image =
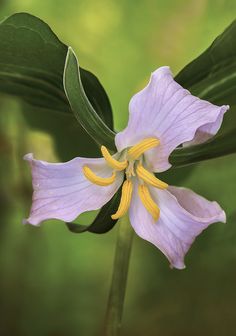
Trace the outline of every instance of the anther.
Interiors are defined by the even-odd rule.
[[[132,195],[133,187],[131,180],[126,180],[123,184],[122,189],[122,193],[120,203],[117,212],[110,217],[114,220],[119,218],[123,216],[128,211],[130,204]]]
[[[138,143],[128,150],[128,155],[131,159],[135,160],[139,158],[144,152],[159,145],[160,142],[159,139],[155,138],[147,138]]]
[[[151,196],[147,186],[143,184],[140,184],[138,187],[138,193],[141,200],[143,204],[147,210],[152,216],[155,221],[157,221],[159,218],[160,214],[160,210],[156,203],[153,200]]]
[[[111,174],[113,175],[107,178],[104,178],[100,177],[93,173],[91,169],[87,166],[84,166],[83,168],[83,172],[86,178],[91,182],[97,185],[102,186],[106,186],[110,185],[114,182],[116,177],[116,173],[114,172]]]
[[[139,178],[140,178],[145,182],[148,184],[160,189],[166,189],[168,186],[168,184],[155,177],[154,174],[151,173],[147,170],[140,164],[138,164],[136,171]]]
[[[104,158],[105,159],[109,166],[116,170],[120,171],[124,170],[127,166],[128,164],[127,160],[121,162],[113,158],[105,146],[101,146],[101,152]]]

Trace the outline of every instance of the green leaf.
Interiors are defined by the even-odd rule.
[[[113,220],[111,217],[112,214],[115,213],[119,205],[121,196],[121,187],[119,190],[108,203],[103,206],[98,214],[92,223],[87,225],[72,223],[66,223],[67,226],[70,231],[74,233],[82,233],[87,231],[100,234],[105,233],[111,230],[114,226],[117,221],[118,220]]]
[[[81,156],[77,143],[87,143],[92,144],[90,137],[76,122],[65,94],[63,84],[63,73],[68,47],[60,41],[47,24],[38,18],[26,13],[16,13],[0,23],[0,92],[18,96],[25,102],[32,106],[32,112],[27,106],[26,118],[28,122],[36,128],[50,133],[54,138],[57,148],[63,147],[62,143],[64,138],[71,139],[70,145],[74,149],[70,151]],[[102,86],[96,77],[92,74],[84,69],[80,69],[83,87],[90,103],[103,121],[112,129],[113,123],[111,106],[108,98]],[[98,154],[98,150],[89,145],[87,148],[87,156]],[[74,133],[71,137],[71,128],[78,129],[76,142]],[[61,127],[61,122],[57,120],[66,119],[67,121],[64,127]],[[67,151],[62,154],[60,150],[63,159],[69,159]],[[54,135],[60,131],[56,128],[60,126],[61,136]],[[52,123],[53,127],[49,125],[48,120]],[[68,124],[70,128],[65,128]]]
[[[56,36],[44,22],[35,17],[25,13],[19,13],[11,16],[0,24],[0,90],[3,92],[16,95],[22,98],[29,103],[41,107],[49,108],[58,111],[69,112],[68,103],[63,90],[62,81],[62,76],[67,49],[65,45],[60,42]]]
[[[116,149],[114,141],[115,133],[106,125],[102,119],[96,112],[92,105],[89,101],[84,89],[81,79],[80,68],[75,54],[71,47],[68,50],[65,66],[64,75],[64,86],[66,94],[71,106],[71,108],[75,116],[80,123],[92,138],[100,145],[105,145],[110,149],[115,151]]]
[[[155,173],[156,177],[164,181],[169,185],[182,186],[185,180],[189,178],[191,175],[196,166],[194,165],[184,165],[186,166],[181,166],[181,169],[174,169],[177,167],[172,167],[166,171],[161,173]]]
[[[178,83],[189,90],[195,95],[199,97],[210,101],[216,104],[225,104],[236,105],[236,47],[236,21],[232,21],[234,22],[220,35],[216,38],[209,48],[193,61],[183,68],[175,78]]]
[[[234,153],[236,153],[236,128],[229,132],[208,141],[208,142],[190,147],[186,147],[181,149],[177,149],[171,154],[170,159],[170,163],[175,167],[182,167],[191,164],[206,160],[223,156]]]
[[[112,131],[114,127],[113,122],[113,117],[112,108],[108,97],[103,87],[99,81],[97,77],[90,72],[81,68],[80,69],[80,73],[81,77],[82,87],[86,95],[89,102],[92,106],[94,110],[108,127],[109,127]]]

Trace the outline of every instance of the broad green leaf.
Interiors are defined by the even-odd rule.
[[[99,116],[89,101],[84,89],[81,78],[80,69],[76,56],[71,47],[69,47],[66,60],[64,74],[64,86],[66,94],[71,106],[72,111],[79,122],[93,139],[100,145],[105,145],[110,149],[115,151],[116,149],[114,142],[115,133],[109,128]]]
[[[40,107],[46,107],[58,111],[69,112],[67,100],[63,91],[62,80],[62,75],[65,59],[67,47],[61,43],[48,26],[44,22],[37,18],[28,14],[20,13],[11,16],[0,24],[0,90],[5,93],[16,95],[24,99],[25,101]]]
[[[93,108],[105,124],[112,130],[113,130],[113,117],[112,108],[108,97],[103,87],[99,81],[97,77],[90,72],[81,68],[80,67],[80,71],[82,87],[87,97],[89,104],[91,104]]]
[[[234,21],[223,33],[216,38],[209,48],[193,61],[183,68],[176,77],[176,81],[199,97],[210,101],[216,104],[223,104],[236,105],[236,46],[235,42],[236,38],[236,21]]]
[[[121,187],[119,190],[108,203],[103,206],[98,214],[91,224],[84,225],[84,224],[69,223],[65,223],[70,231],[74,233],[82,233],[88,231],[94,233],[99,233],[97,234],[105,233],[112,229],[117,221],[118,220],[113,220],[111,217],[112,214],[115,213],[119,205],[121,196]]]
[[[170,163],[175,167],[182,167],[191,164],[206,160],[223,156],[234,153],[236,153],[236,129],[232,130],[205,143],[180,149],[176,149],[170,156]]]
[[[25,102],[33,107],[31,113],[29,105],[25,113],[26,117],[30,124],[36,128],[50,133],[54,138],[57,148],[63,147],[63,139],[67,139],[70,146],[69,151],[78,156],[83,149],[84,143],[88,143],[86,151],[88,157],[99,153],[91,141],[90,137],[79,124],[78,126],[65,95],[63,85],[63,74],[65,61],[68,47],[60,41],[47,24],[38,18],[26,13],[16,13],[0,23],[0,92],[18,96]],[[102,86],[96,77],[88,71],[81,69],[81,81],[88,100],[102,120],[112,129],[113,123],[111,106],[108,98]],[[60,151],[62,159],[69,159],[68,153]],[[71,128],[77,131],[77,142],[75,131],[71,137]],[[67,119],[64,127],[60,120]],[[53,123],[54,127],[48,124],[49,120]],[[56,136],[60,132],[60,137]],[[65,127],[69,124],[69,128]]]

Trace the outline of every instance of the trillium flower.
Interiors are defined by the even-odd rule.
[[[129,119],[127,127],[114,138],[118,153],[111,155],[105,146],[101,147],[102,158],[95,159],[78,157],[66,163],[50,163],[34,159],[32,154],[25,155],[25,159],[29,161],[32,169],[33,187],[33,202],[29,218],[24,221],[33,225],[39,225],[42,221],[50,219],[57,219],[68,222],[75,220],[80,214],[87,211],[99,209],[110,200],[122,184],[122,192],[119,207],[111,217],[115,220],[129,212],[130,223],[137,234],[142,238],[150,242],[163,252],[170,262],[172,267],[180,269],[184,268],[184,257],[196,237],[212,223],[226,221],[225,213],[217,203],[209,201],[188,189],[171,186],[157,178],[155,174],[165,171],[171,167],[168,160],[169,156],[174,149],[181,145],[185,146],[203,142],[216,134],[221,125],[224,113],[228,110],[228,106],[217,106],[194,96],[175,82],[169,67],[161,67],[152,74],[149,84],[132,98],[129,105]]]

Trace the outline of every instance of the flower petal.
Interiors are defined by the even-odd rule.
[[[184,188],[170,187],[166,190],[158,190],[150,187],[153,198],[160,208],[160,219],[156,222],[143,206],[139,198],[136,190],[135,190],[130,208],[130,216],[131,224],[138,235],[142,238],[152,243],[163,252],[170,262],[172,267],[180,269],[184,269],[184,258],[191,245],[197,236],[206,228],[211,224],[218,221],[225,222],[225,213],[216,202],[211,202],[198,195],[192,191]]]
[[[206,140],[217,132],[222,122],[223,115],[230,106],[224,106],[220,107],[191,95],[189,91],[184,89],[174,80],[169,67],[162,67],[152,73],[149,84],[132,98],[129,105],[129,109],[130,113],[128,125],[123,131],[117,134],[115,140],[118,151],[130,146],[134,145],[145,138],[156,137],[160,139],[160,145],[157,147],[148,151],[147,156],[150,166],[153,171],[159,172],[167,170],[171,166],[168,160],[170,153],[179,145],[190,141],[195,142],[195,136],[198,143]]]
[[[93,184],[85,178],[82,169],[83,165],[87,165],[92,169],[94,173],[101,177],[107,177],[112,175],[112,169],[106,163],[104,159],[75,158],[65,163],[50,163],[34,159],[32,154],[27,154],[24,158],[30,163],[32,171],[33,191],[33,201],[29,218],[23,221],[28,224],[37,225],[41,222],[48,219],[59,219],[64,221],[71,222],[83,212],[91,210],[96,210],[100,208],[111,199],[120,186],[123,180],[123,172],[117,172],[116,179],[114,183],[108,186],[103,187]]]
[[[226,109],[222,107],[217,119],[216,120],[215,122],[206,124],[197,129],[197,130],[193,139],[193,140],[183,143],[183,146],[186,147],[186,146],[198,144],[203,143],[208,140],[217,133],[221,126],[223,120],[224,114],[227,110],[227,107]]]

